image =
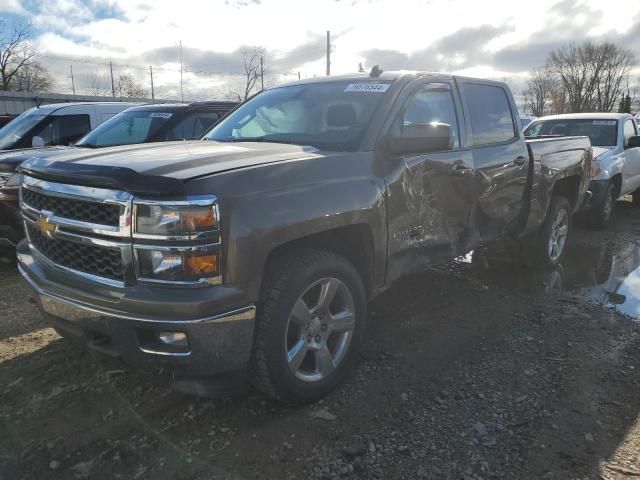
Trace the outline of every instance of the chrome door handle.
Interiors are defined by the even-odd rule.
[[[524,165],[527,160],[527,157],[521,156],[519,156],[514,160],[514,164],[518,166],[520,166]]]

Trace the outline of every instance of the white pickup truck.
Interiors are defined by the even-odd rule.
[[[638,131],[637,119],[630,114],[620,113],[579,113],[548,116],[533,121],[525,130],[525,136],[531,138],[553,136],[589,136],[593,148],[594,158],[592,163],[590,189],[593,195],[588,206],[590,219],[593,226],[600,228],[606,227],[612,216],[616,200],[623,195],[632,194],[634,204],[640,205],[640,137]]]

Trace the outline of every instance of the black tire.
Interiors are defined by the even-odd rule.
[[[590,213],[590,223],[592,227],[600,229],[606,228],[612,219],[615,208],[615,204],[617,199],[617,193],[615,184],[611,181],[608,185],[603,201],[598,205],[594,205]]]
[[[566,255],[568,240],[571,232],[572,220],[572,211],[571,206],[568,200],[561,196],[554,196],[552,199],[544,221],[537,233],[526,246],[530,265],[536,267],[549,268],[560,264]],[[555,223],[561,210],[566,216],[566,220],[567,232],[561,247],[561,251],[555,255],[551,255],[550,243],[552,236]]]
[[[268,265],[260,303],[258,307],[257,320],[249,379],[254,387],[271,397],[289,403],[309,403],[317,400],[335,388],[345,377],[359,345],[364,331],[367,305],[365,289],[361,278],[354,266],[343,257],[328,252],[312,249],[295,249],[277,257]],[[317,282],[327,278],[338,279],[348,290],[353,301],[354,315],[354,325],[351,338],[342,359],[331,373],[325,377],[314,381],[302,381],[290,368],[287,359],[287,336],[289,320],[295,304],[307,290]]]
[[[635,191],[632,194],[632,203],[636,206],[640,206],[640,189]]]

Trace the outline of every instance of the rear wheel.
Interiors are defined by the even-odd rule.
[[[293,250],[278,259],[268,271],[258,315],[251,370],[251,381],[254,386],[268,395],[287,402],[300,403],[315,401],[336,387],[348,372],[349,366],[362,336],[366,313],[366,296],[362,280],[353,265],[342,257],[328,252],[309,249]]]
[[[632,201],[634,205],[639,206],[640,206],[640,189],[639,189],[632,193]]]
[[[560,264],[566,253],[567,244],[572,223],[571,212],[571,206],[569,202],[566,198],[559,196],[553,196],[547,215],[535,238],[529,248],[534,266],[547,267],[552,267]]]
[[[613,215],[616,199],[617,201],[617,191],[614,182],[609,182],[603,201],[598,205],[594,205],[590,214],[590,222],[593,227],[602,229],[607,227],[610,222]]]

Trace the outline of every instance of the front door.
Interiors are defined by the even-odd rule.
[[[623,185],[622,192],[623,194],[630,193],[640,188],[640,148],[627,148],[628,142],[631,137],[637,135],[637,131],[635,121],[629,118],[624,121],[623,129],[624,152],[625,157],[623,171]]]
[[[385,158],[392,166],[391,173],[386,177],[389,238],[389,263],[388,280],[392,281],[405,274],[423,270],[430,265],[447,261],[466,252],[468,220],[473,199],[473,158],[471,152],[465,148],[464,123],[455,85],[450,82],[425,82],[417,85],[404,100],[398,114],[390,128],[390,134],[399,134],[402,129],[410,125],[438,122],[451,125],[456,136],[452,148],[446,151],[408,155],[397,158]]]

